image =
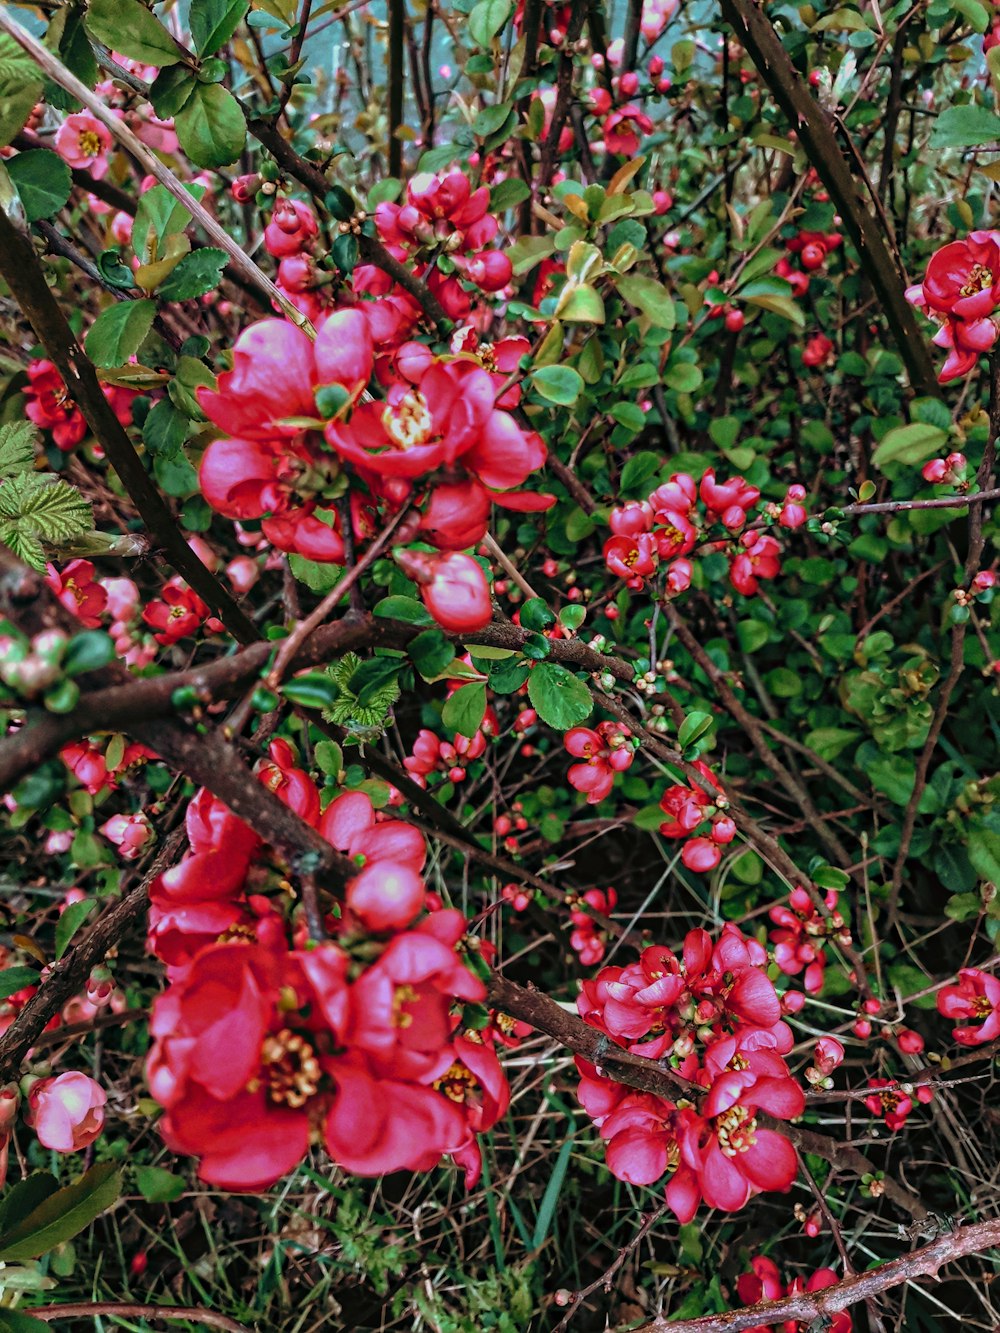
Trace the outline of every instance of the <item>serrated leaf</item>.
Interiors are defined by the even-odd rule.
[[[45,572],[46,562],[44,550],[37,538],[31,532],[21,532],[8,520],[2,520],[0,524],[0,541],[22,562],[39,572]]]
[[[230,40],[249,8],[249,0],[192,0],[189,18],[190,31],[196,52],[200,57],[212,55]]]
[[[487,704],[485,683],[472,683],[460,687],[451,694],[445,703],[442,713],[442,721],[447,730],[472,738],[478,730],[484,718]]]
[[[571,672],[559,664],[541,661],[528,675],[528,694],[533,707],[544,722],[555,729],[563,731],[582,724],[590,715],[593,705],[588,686]]]
[[[153,81],[150,87],[149,99],[157,116],[162,119],[172,119],[186,103],[194,91],[198,83],[196,74],[186,66],[178,64],[162,69]]]
[[[97,905],[93,899],[82,899],[67,906],[58,919],[55,932],[55,955],[57,959],[62,958],[70,944],[75,933]]]
[[[246,124],[244,115],[235,97],[219,84],[199,84],[189,99],[175,116],[174,125],[181,147],[192,163],[200,167],[215,168],[226,166],[236,161],[244,148],[246,139]]]
[[[91,530],[93,523],[90,505],[72,485],[49,474],[22,473],[0,484],[0,515],[14,522],[19,531],[31,533],[48,542],[61,542]]]
[[[36,1258],[77,1235],[118,1199],[121,1185],[120,1174],[114,1163],[99,1163],[86,1172],[79,1181],[50,1195],[17,1224],[0,1235],[0,1262],[8,1263]]]
[[[110,49],[142,63],[160,67],[174,64],[185,58],[186,54],[163,25],[140,0],[89,0],[85,23],[90,35]]]
[[[47,149],[36,149],[18,153],[6,161],[7,171],[17,190],[28,222],[33,222],[53,217],[69,200],[73,184],[69,167],[58,154]]]
[[[143,441],[150,452],[155,455],[170,456],[178,453],[188,437],[192,425],[183,414],[177,410],[167,397],[155,403],[147,415],[142,428]]]
[[[0,147],[6,147],[24,126],[43,93],[44,83],[37,65],[7,33],[0,33]]]
[[[295,578],[304,583],[315,593],[323,595],[331,592],[344,575],[343,568],[335,564],[315,562],[296,554],[288,556],[290,570]]]
[[[35,424],[29,421],[14,421],[0,426],[0,477],[8,478],[21,473],[33,471],[38,432]]]
[[[947,107],[937,118],[930,140],[931,148],[971,147],[1000,140],[1000,116],[986,107],[969,105]]]
[[[149,264],[159,253],[164,240],[170,234],[183,230],[191,221],[190,212],[163,185],[156,185],[140,195],[132,232],[132,245],[141,265]],[[185,184],[185,189],[196,201],[200,201],[206,191],[203,185]]]
[[[156,312],[156,305],[151,299],[121,301],[103,310],[91,327],[85,339],[85,351],[97,368],[110,368],[124,365],[136,353],[150,331]]]
[[[223,250],[205,246],[185,256],[158,289],[157,294],[163,300],[188,300],[202,295],[217,288],[228,257]]]

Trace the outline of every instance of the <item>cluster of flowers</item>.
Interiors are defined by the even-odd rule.
[[[681,852],[682,863],[690,870],[701,873],[713,870],[721,861],[722,847],[731,843],[736,833],[735,821],[726,813],[727,805],[722,787],[707,765],[699,760],[693,765],[706,781],[720,793],[716,799],[700,785],[673,784],[664,791],[660,801],[661,808],[667,817],[658,830],[668,839],[685,839]],[[710,820],[712,825],[706,834],[698,834],[696,830]]]
[[[570,937],[570,945],[579,958],[581,965],[587,967],[596,966],[604,956],[608,937],[584,906],[609,917],[617,905],[618,895],[613,886],[606,889],[590,889],[570,901],[570,919],[573,927]]]
[[[796,1278],[786,1285],[782,1281],[780,1271],[772,1260],[764,1256],[756,1256],[751,1261],[751,1271],[740,1276],[737,1281],[737,1294],[747,1307],[765,1301],[775,1301],[787,1296],[822,1291],[836,1284],[839,1280],[835,1272],[828,1268],[817,1269],[808,1279]],[[746,1333],[806,1333],[807,1326],[803,1321],[789,1320],[777,1325],[754,1325]],[[845,1310],[831,1315],[826,1325],[830,1333],[852,1333],[853,1323],[850,1314]]]
[[[814,995],[822,990],[827,958],[822,944],[831,937],[845,946],[851,945],[851,935],[838,908],[837,890],[828,890],[825,895],[825,904],[830,915],[824,915],[813,902],[804,889],[796,887],[790,893],[787,906],[778,904],[768,914],[776,927],[768,936],[774,947],[774,961],[786,976],[803,975],[804,991]]]
[[[345,556],[339,516],[328,496],[344,464],[349,464],[359,484],[351,489],[351,523],[358,541],[375,535],[379,506],[390,515],[406,504],[414,509],[397,531],[397,543],[424,540],[439,553],[411,553],[409,574],[418,580],[430,611],[447,628],[470,630],[488,622],[492,614],[488,580],[482,567],[463,551],[485,535],[491,503],[525,511],[549,508],[554,497],[518,488],[543,465],[547,451],[537,433],[523,431],[510,413],[495,405],[504,381],[487,346],[436,357],[423,343],[398,341],[399,326],[390,303],[381,301],[334,312],[324,319],[315,344],[289,322],[267,319],[243,331],[235,346],[233,370],[220,376],[217,391],[199,390],[200,406],[225,436],[211,443],[201,460],[200,489],[214,510],[240,522],[261,520],[262,535],[277,548],[319,561],[340,562]]]
[[[740,477],[718,483],[713,469],[706,470],[699,483],[688,473],[675,473],[644,500],[628,501],[612,510],[608,523],[613,534],[603,545],[606,568],[637,589],[665,562],[665,588],[667,596],[675,596],[689,589],[694,571],[689,555],[703,538],[703,529],[718,522],[731,534],[742,533],[733,551],[731,540],[708,542],[709,549],[730,550],[729,580],[737,591],[749,597],[757,591],[761,579],[772,579],[779,573],[779,543],[755,526],[744,531],[749,512],[759,504],[760,491]],[[806,522],[804,487],[792,485],[782,505],[766,505],[764,516],[791,530]],[[705,512],[698,512],[699,500]]]
[[[38,427],[51,433],[53,442],[60,451],[69,452],[85,438],[88,428],[82,413],[70,396],[63,380],[53,363],[46,359],[37,359],[30,362],[27,368],[27,383],[24,387],[25,415]],[[122,426],[127,428],[132,422],[131,410],[136,391],[122,387],[105,384],[101,386],[104,395]]]
[[[421,251],[427,256],[426,267],[418,272],[452,320],[465,321],[471,312],[470,296],[459,280],[459,275],[484,293],[502,292],[512,277],[512,262],[501,249],[489,248],[499,232],[499,222],[489,211],[490,191],[485,185],[474,190],[467,176],[456,168],[440,174],[419,173],[407,183],[405,203],[382,202],[375,207],[375,224],[380,237],[397,259],[410,262]],[[422,310],[411,295],[400,290],[381,271],[364,266],[355,276],[355,290],[391,300],[410,329],[422,318]]]
[[[947,349],[948,355],[938,377],[939,382],[946,383],[970,373],[983,353],[993,347],[1000,331],[992,316],[1000,304],[1000,231],[974,231],[965,239],[944,245],[930,258],[923,282],[907,289],[906,299],[941,326],[932,341],[936,346]]]
[[[609,795],[616,776],[630,768],[635,754],[635,743],[628,728],[617,722],[608,721],[599,723],[595,729],[580,726],[572,728],[564,734],[564,746],[571,755],[581,761],[568,768],[567,781],[578,791],[586,793],[587,804],[597,804]]]
[[[311,944],[301,919],[280,910],[290,888],[257,835],[207,791],[198,792],[186,812],[190,853],[151,887],[149,946],[166,964],[169,986],[154,1004],[148,1073],[151,1091],[166,1109],[162,1134],[172,1150],[199,1156],[201,1178],[227,1189],[262,1189],[295,1167],[317,1140],[344,1169],[363,1175],[431,1168],[450,1153],[475,1183],[481,1166],[476,1136],[505,1112],[510,1095],[494,1047],[517,1042],[519,1029],[480,1008],[487,992],[460,950],[467,920],[426,891],[421,875],[426,849],[420,832],[390,817],[377,817],[365,793],[345,792],[322,810],[319,792],[286,742],[278,740],[257,774],[262,782],[358,867],[335,914],[325,917],[331,940]],[[468,1026],[456,1008],[476,1005],[477,1027]]]
[[[758,1126],[757,1111],[788,1121],[804,1111],[804,1094],[782,1057],[792,1049],[794,1037],[782,1018],[781,1002],[766,972],[768,958],[762,946],[727,922],[715,943],[703,929],[688,932],[681,959],[663,945],[646,948],[634,964],[604,968],[594,980],[584,982],[578,1001],[579,1014],[611,1042],[673,1068],[679,1081],[677,1101],[633,1090],[604,1077],[598,1066],[577,1058],[581,1079],[577,1095],[605,1140],[607,1167],[618,1178],[639,1185],[654,1184],[667,1174],[666,1202],[681,1222],[690,1221],[701,1202],[724,1211],[737,1211],[757,1192],[789,1189],[798,1170],[795,1148],[781,1133]]]

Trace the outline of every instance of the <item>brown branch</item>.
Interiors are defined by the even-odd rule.
[[[678,1321],[661,1316],[635,1329],[633,1333],[737,1333],[763,1325],[776,1326],[787,1320],[811,1328],[818,1320],[824,1323],[838,1312],[923,1276],[936,1277],[940,1268],[963,1257],[993,1248],[1000,1244],[1000,1219],[991,1219],[961,1227],[902,1257],[850,1277],[814,1293],[803,1292],[773,1302],[762,1302],[740,1310]]]
[[[25,1314],[47,1323],[65,1319],[92,1319],[99,1316],[175,1321],[183,1320],[222,1330],[226,1333],[251,1333],[246,1326],[225,1315],[200,1307],[161,1306],[157,1305],[108,1302],[81,1302],[33,1308],[22,1307]]]
[[[927,396],[942,397],[926,342],[918,326],[912,306],[905,299],[906,276],[901,272],[879,223],[861,192],[839,145],[831,118],[809,91],[795,69],[773,25],[757,0],[721,0],[722,12],[795,131],[812,164],[828,190],[881,305],[908,372],[913,389]]]
[[[907,512],[916,510],[973,508],[981,504],[1000,499],[1000,489],[987,489],[968,494],[922,500],[905,501],[901,500],[870,503],[866,504],[860,503],[838,508],[833,513],[834,519],[862,514]]]
[[[46,281],[44,270],[28,236],[0,209],[0,271],[16,300],[120,478],[155,543],[162,548],[171,564],[205,602],[216,612],[235,636],[245,642],[258,637],[257,630],[227,590],[219,583],[188,546],[172,513],[147,473],[138,453],[105,397],[92,364],[81,348]]]

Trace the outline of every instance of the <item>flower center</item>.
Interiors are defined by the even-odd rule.
[[[756,1143],[755,1133],[757,1128],[757,1122],[746,1107],[738,1105],[715,1118],[715,1127],[721,1150],[725,1155],[731,1158],[745,1152]]]
[[[460,1105],[465,1104],[468,1094],[474,1086],[476,1081],[472,1072],[459,1062],[455,1062],[449,1068],[432,1086],[450,1100]]]
[[[993,274],[990,268],[977,263],[972,266],[967,283],[960,290],[960,296],[968,297],[993,286]]]
[[[268,1097],[274,1103],[298,1110],[318,1091],[321,1069],[313,1048],[304,1037],[286,1028],[265,1039],[261,1052],[263,1071],[266,1076]]]
[[[972,1014],[977,1018],[986,1018],[992,1013],[993,1007],[990,1001],[985,995],[975,997],[972,1006]]]
[[[96,131],[92,130],[84,130],[79,137],[79,147],[82,154],[91,157],[97,156],[102,150],[103,145],[100,137]]]
[[[433,422],[426,400],[418,389],[412,389],[396,404],[387,406],[382,417],[382,424],[387,434],[396,446],[404,450],[426,443],[430,435]]]
[[[492,373],[496,373],[498,369],[496,359],[494,348],[492,344],[481,344],[476,350],[476,354],[483,368]]]
[[[396,986],[393,997],[392,1004],[393,1025],[398,1028],[405,1029],[411,1026],[413,1022],[413,1014],[406,1011],[405,1006],[416,1001],[417,995],[413,987],[407,984]]]

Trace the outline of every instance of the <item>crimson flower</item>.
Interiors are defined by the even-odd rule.
[[[165,646],[174,644],[198,631],[204,623],[211,630],[222,630],[221,622],[210,616],[209,607],[192,589],[178,579],[171,579],[165,584],[160,598],[150,602],[143,610],[143,620],[157,632],[154,636],[157,642]]]
[[[100,618],[107,605],[107,595],[103,587],[94,579],[95,569],[91,561],[81,559],[73,559],[60,571],[51,563],[46,566],[47,571],[45,581],[47,585],[56,595],[63,606],[77,616],[86,628],[96,628],[100,623]]]
[[[377,823],[370,799],[363,792],[348,792],[335,799],[326,809],[319,822],[319,830],[324,838],[339,850],[346,853],[359,866],[359,874],[349,881],[346,890],[346,905],[350,912],[370,930],[379,931],[404,928],[424,906],[425,890],[420,874],[426,855],[425,843],[418,829],[393,818]]]
[[[26,416],[36,425],[51,432],[56,446],[66,453],[83,439],[87,431],[87,424],[81,412],[69,395],[63,380],[51,361],[42,359],[30,362],[27,368],[28,383],[24,390]]]

